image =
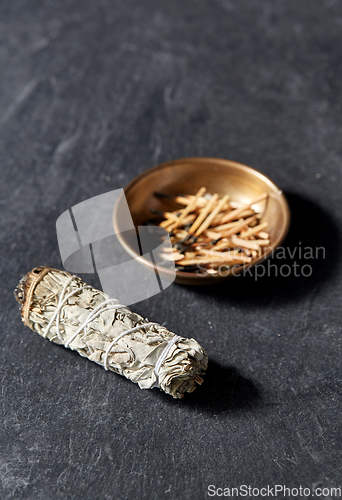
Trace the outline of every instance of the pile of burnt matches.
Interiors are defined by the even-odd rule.
[[[221,198],[216,194],[210,194],[206,192],[206,188],[202,187],[195,195],[187,195],[171,196],[161,193],[154,193],[158,198],[179,204],[179,208],[172,211],[151,211],[160,217],[153,222],[169,232],[172,248],[163,251],[162,259],[175,261],[176,269],[180,271],[200,273],[204,271],[208,274],[217,274],[220,269],[235,266],[247,265],[260,256],[270,244],[269,234],[266,230],[269,223],[260,221],[265,211],[268,197],[265,193],[245,204],[232,201],[227,194]]]

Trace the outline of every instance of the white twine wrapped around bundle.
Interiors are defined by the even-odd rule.
[[[193,339],[184,338],[171,333],[163,326],[146,320],[103,292],[84,283],[82,279],[67,272],[46,267],[32,269],[21,281],[15,291],[16,298],[21,305],[22,321],[34,331],[53,342],[77,351],[81,355],[125,377],[138,384],[141,389],[148,389],[157,387],[175,398],[182,398],[185,392],[192,392],[203,380],[201,376],[207,368],[208,358],[203,348]]]

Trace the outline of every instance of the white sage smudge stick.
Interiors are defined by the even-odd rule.
[[[206,352],[194,339],[179,337],[157,323],[152,323],[131,311],[117,300],[85,283],[82,279],[67,272],[47,267],[38,267],[29,272],[20,282],[15,291],[15,296],[21,307],[22,321],[34,331],[53,342],[77,351],[81,355],[101,365],[106,369],[123,375],[143,389],[158,388],[176,398],[182,398],[185,393],[194,391],[197,385],[203,382],[202,376],[207,367],[208,359]]]

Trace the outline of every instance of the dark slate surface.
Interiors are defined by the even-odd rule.
[[[269,0],[157,1],[18,0],[0,3],[0,41],[1,291],[1,499],[205,499],[210,484],[218,487],[248,485],[257,487],[278,484],[290,487],[341,486],[341,240],[341,109],[342,5],[337,0]],[[211,361],[205,384],[180,402],[155,391],[146,391],[67,350],[50,344],[22,325],[12,291],[20,277],[37,264],[61,267],[54,225],[59,214],[82,200],[125,185],[135,176],[156,163],[187,156],[217,156],[246,163],[269,175],[288,195],[294,220],[286,246],[326,246],[326,258],[309,262],[314,271],[309,278],[239,278],[222,286],[197,289],[174,285],[162,294],[135,305],[138,313],[168,325],[171,330],[195,338],[206,348]],[[96,276],[87,277],[96,286]]]

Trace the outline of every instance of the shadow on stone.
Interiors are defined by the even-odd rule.
[[[189,408],[210,414],[217,414],[231,412],[241,410],[251,410],[260,406],[262,402],[260,392],[252,381],[242,376],[235,367],[225,367],[210,359],[209,364],[207,372],[204,377],[204,381],[202,385],[197,387],[193,393],[184,395],[183,399],[179,400],[170,400],[170,397],[161,392],[153,391],[156,396],[162,398],[171,404]]]

